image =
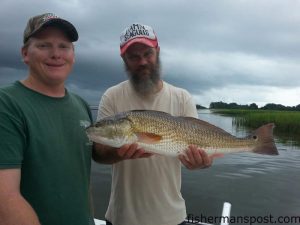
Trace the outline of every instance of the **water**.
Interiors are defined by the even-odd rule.
[[[285,219],[286,223],[280,224],[300,224],[300,147],[279,143],[277,138],[276,143],[280,156],[267,156],[250,153],[244,153],[230,154],[215,160],[212,167],[206,169],[191,171],[183,168],[182,173],[182,193],[186,201],[187,209],[187,213],[194,217],[198,216],[204,218],[220,216],[223,202],[227,201],[232,204],[231,214],[233,219],[240,217],[253,217],[252,220],[259,220],[251,224],[270,224],[268,223],[261,223],[263,217],[272,216],[275,222],[279,217]],[[95,214],[95,218],[103,218],[107,207],[110,193],[111,172],[110,165],[103,165],[92,162],[92,190],[94,202]],[[233,125],[231,117],[225,117],[211,113],[207,110],[201,110],[198,117],[220,127],[233,134],[239,136],[245,135],[248,132],[240,127],[238,131]],[[291,221],[293,216],[299,216],[295,219],[298,223]]]

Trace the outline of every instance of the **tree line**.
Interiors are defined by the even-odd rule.
[[[253,103],[248,105],[240,105],[236,103],[226,103],[221,101],[219,102],[211,102],[209,108],[210,109],[253,109],[272,110],[291,111],[300,111],[300,104],[299,104],[296,106],[285,106],[281,104],[268,103],[264,106],[262,107],[258,107],[257,104]],[[207,108],[200,105],[197,104],[196,107],[198,109],[204,109]]]

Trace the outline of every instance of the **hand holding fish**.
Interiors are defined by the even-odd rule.
[[[152,153],[147,153],[144,149],[140,148],[138,148],[138,144],[134,143],[132,144],[126,144],[121,147],[117,150],[118,155],[123,159],[130,159],[145,158],[149,157],[153,155]]]
[[[186,168],[192,170],[196,169],[200,169],[207,168],[211,166],[213,162],[213,159],[217,157],[221,157],[224,155],[222,154],[215,154],[209,155],[202,149],[201,149],[194,145],[190,145],[186,151],[186,155],[179,155],[178,157],[182,164],[185,165]]]

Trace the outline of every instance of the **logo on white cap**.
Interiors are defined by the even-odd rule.
[[[46,14],[43,18],[44,23],[45,22],[51,19],[53,19],[60,18],[58,16],[52,13],[50,13]]]
[[[140,24],[132,24],[132,25],[124,30],[121,34],[120,40],[121,42],[121,46],[125,45],[126,43],[132,39],[139,37],[142,38],[147,38],[152,40],[156,40],[156,36],[153,29],[149,26]]]

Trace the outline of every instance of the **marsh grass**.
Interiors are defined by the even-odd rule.
[[[264,124],[271,123],[275,124],[274,134],[286,140],[286,136],[287,137],[294,141],[300,142],[300,111],[281,111],[259,110],[232,110],[226,109],[224,110],[213,110],[214,113],[223,114],[221,115],[227,116],[225,115],[234,116],[233,121],[234,125],[238,127],[241,126],[245,126],[254,129]]]

